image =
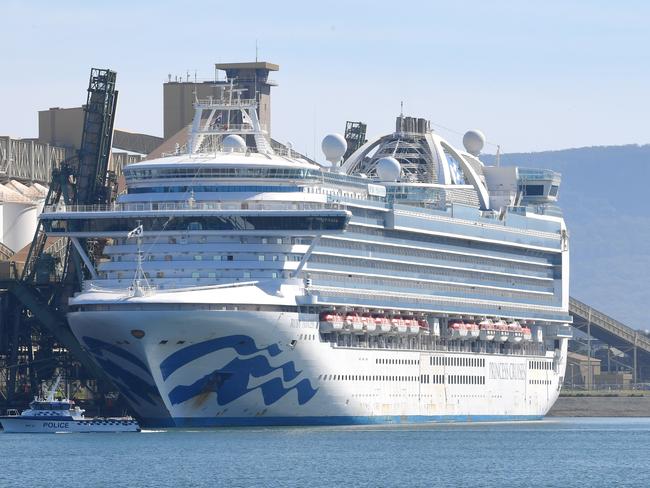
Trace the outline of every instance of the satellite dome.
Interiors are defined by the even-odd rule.
[[[477,130],[469,130],[464,134],[463,139],[463,144],[467,152],[474,156],[478,156],[485,145],[486,139],[484,135],[481,131]]]
[[[385,181],[396,181],[400,178],[401,172],[401,167],[399,161],[393,157],[382,157],[377,161],[376,166],[376,172],[380,180]]]
[[[224,138],[222,143],[223,147],[226,152],[244,152],[246,149],[246,143],[244,139],[240,136],[235,134],[231,134]]]
[[[341,160],[347,149],[347,143],[343,136],[339,134],[330,134],[325,136],[322,142],[321,147],[327,161],[335,165]]]

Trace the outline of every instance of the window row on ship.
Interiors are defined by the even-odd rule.
[[[375,275],[379,272],[383,276],[390,276],[397,275],[406,279],[422,279],[432,281],[456,282],[472,286],[488,286],[509,289],[522,289],[544,293],[553,293],[553,281],[547,280],[541,282],[537,279],[525,278],[509,275],[498,275],[480,270],[473,271],[438,265],[434,266],[398,261],[379,260],[381,258],[350,258],[340,255],[324,255],[314,250],[309,260],[309,268],[326,269],[333,272],[340,271],[353,270],[360,274]]]
[[[494,281],[517,279],[534,286],[553,279],[555,271],[551,265],[532,265],[520,262],[499,261],[489,257],[478,255],[454,253],[448,251],[415,249],[407,246],[383,245],[355,241],[350,238],[341,236],[328,236],[320,239],[314,249],[314,255],[330,254],[351,259],[370,261],[386,263],[425,265],[433,268],[457,270],[458,274],[470,273],[493,276]],[[228,245],[231,250],[234,242],[241,251],[258,252],[287,250],[287,247],[273,247],[290,245],[295,246],[307,246],[312,238],[253,237],[240,237],[228,239],[219,239],[215,236],[205,236],[186,238],[173,236],[166,239],[144,240],[149,249],[155,250],[158,256],[162,251],[171,254],[180,252],[184,253],[193,252],[207,254],[223,252]],[[128,254],[137,252],[135,244],[130,243],[107,247],[106,254]],[[305,252],[307,247],[293,247],[289,249],[296,252]],[[184,247],[174,246],[181,243]],[[207,244],[210,250],[206,253]]]
[[[561,309],[561,305],[545,305],[530,303],[517,303],[512,301],[496,300],[474,297],[452,297],[398,292],[394,292],[389,296],[378,294],[376,290],[347,287],[332,287],[312,285],[309,290],[319,295],[319,303],[334,306],[351,306],[384,309],[388,308],[423,311],[441,311],[465,315],[521,317],[533,320],[538,320],[558,322],[565,322],[569,320],[567,313]]]
[[[421,278],[410,278],[402,276],[369,276],[358,272],[353,268],[347,268],[338,275],[327,270],[317,270],[312,266],[308,266],[306,272],[314,285],[336,286],[355,284],[376,289],[390,295],[395,291],[414,292],[425,294],[437,294],[444,293],[452,297],[483,297],[503,299],[525,303],[551,303],[555,296],[551,293],[541,293],[529,290],[516,289],[510,290],[492,286],[463,283],[454,284]],[[219,260],[209,265],[200,255],[196,255],[193,260],[174,262],[174,268],[161,269],[156,262],[145,260],[143,267],[146,278],[169,279],[191,278],[196,280],[205,279],[224,279],[228,278],[261,279],[289,278],[295,266],[287,266],[284,262],[288,258],[295,262],[302,258],[297,255],[283,255],[257,255],[257,262],[268,264],[268,268],[254,268],[246,260],[238,262],[241,267],[233,269],[234,255],[212,256]],[[133,269],[133,260],[100,264],[100,276],[109,279],[121,279],[129,277]]]
[[[214,179],[225,180],[237,178],[265,180],[276,179],[299,181],[317,181],[323,184],[333,184],[339,187],[343,185],[361,188],[365,189],[371,180],[357,176],[325,172],[317,169],[301,168],[267,167],[227,167],[222,165],[216,166],[190,166],[186,164],[164,168],[125,168],[124,175],[128,184],[159,179],[165,180],[172,179],[187,179],[193,182],[208,179]]]
[[[458,265],[470,265],[475,269],[520,275],[529,277],[548,278],[553,276],[552,264],[548,262],[540,263],[514,259],[502,258],[479,253],[471,253],[460,249],[441,246],[431,247],[418,246],[404,242],[400,243],[378,242],[365,239],[363,235],[354,235],[348,233],[338,236],[325,236],[319,241],[318,249],[345,249],[348,254],[355,252],[370,254],[377,257],[406,256],[427,260],[419,261],[434,264],[454,262]]]
[[[327,374],[323,375],[319,375],[318,379],[322,381],[344,381],[395,382],[417,382],[423,384],[438,384],[471,385],[485,385],[486,377],[482,375],[443,375],[439,374],[429,375],[424,374],[418,375],[367,375],[345,374]]]
[[[437,280],[458,282],[472,286],[489,286],[510,289],[552,293],[553,289],[552,271],[548,269],[545,277],[527,275],[511,266],[502,268],[498,271],[485,270],[478,264],[475,269],[454,266],[444,261],[437,261],[437,264],[430,264],[428,259],[419,261],[385,258],[401,256],[374,252],[380,246],[371,246],[364,255],[351,255],[349,250],[342,248],[335,248],[339,253],[327,252],[329,244],[336,241],[328,238],[322,247],[320,241],[316,246],[309,261],[309,267],[322,269],[324,265],[331,272],[344,272],[351,269],[361,274],[372,274],[376,271],[386,271],[388,276],[396,273],[406,278]],[[146,255],[146,261],[177,261],[182,264],[187,261],[213,260],[218,261],[299,261],[307,248],[306,244],[301,245],[293,244],[291,248],[282,244],[290,242],[287,238],[271,238],[263,237],[252,241],[262,244],[248,244],[248,240],[244,238],[240,239],[237,248],[239,252],[225,251],[232,248],[233,241],[222,243],[207,242],[195,244],[176,245],[172,244],[147,244],[152,251]],[[136,246],[131,244],[107,247],[105,251],[114,262],[135,260]],[[267,251],[295,250],[295,253],[280,253],[267,254],[260,252],[268,246]],[[301,240],[294,237],[291,242],[309,242],[309,239]],[[168,242],[176,243],[178,238],[170,237]],[[204,251],[208,245],[211,251]],[[351,247],[354,243],[347,242]]]
[[[552,294],[543,294],[526,291],[508,291],[492,287],[481,287],[469,284],[452,284],[432,283],[422,279],[418,281],[408,281],[399,278],[375,277],[369,277],[346,273],[336,275],[323,272],[316,272],[308,268],[307,272],[314,286],[341,287],[347,289],[355,285],[360,285],[359,288],[380,291],[386,295],[391,295],[395,293],[415,293],[425,295],[435,295],[444,294],[450,297],[481,297],[487,299],[497,299],[520,303],[540,304],[554,302],[556,297]]]
[[[465,271],[441,267],[431,268],[424,266],[378,262],[371,260],[349,259],[338,256],[321,255],[316,251],[311,255],[306,269],[334,274],[347,274],[351,272],[368,277],[388,278],[398,278],[404,282],[413,281],[420,283],[456,283],[468,287],[477,287],[494,288],[518,291],[522,293],[553,293],[553,281],[544,286],[535,280],[488,274],[477,271]],[[238,252],[238,253],[178,252],[170,254],[149,253],[145,255],[145,263],[164,261],[169,262],[174,261],[174,266],[188,266],[191,261],[236,261],[243,267],[251,266],[251,262],[273,262],[300,261],[304,254],[271,254]],[[119,262],[133,263],[136,258],[135,254],[110,254],[111,263],[104,264],[102,270],[120,269]],[[413,284],[402,283],[403,286],[413,287]],[[283,265],[281,269],[287,268]]]
[[[407,246],[421,245],[428,246],[433,250],[450,251],[462,251],[468,253],[479,253],[490,258],[512,260],[520,260],[527,263],[545,265],[551,264],[556,265],[561,263],[561,256],[559,252],[552,252],[531,248],[510,246],[506,245],[475,240],[469,237],[465,238],[452,237],[434,234],[426,234],[404,230],[381,229],[358,226],[351,224],[347,228],[346,235],[360,236],[361,238],[379,243],[390,243]]]
[[[145,197],[150,196],[166,201],[186,201],[192,194],[197,201],[223,201],[237,200],[243,197],[251,201],[250,197],[254,196],[260,193],[278,193],[287,194],[287,200],[291,193],[299,193],[328,196],[337,200],[342,199],[361,202],[367,205],[367,201],[384,202],[383,198],[352,191],[346,191],[341,189],[314,187],[304,187],[284,185],[271,186],[263,185],[256,186],[236,185],[221,186],[199,185],[188,185],[162,186],[136,186],[128,189],[128,195],[132,198],[124,199],[130,202],[141,200],[148,201],[152,199]],[[305,196],[301,196],[300,201],[305,200]],[[322,202],[322,196],[316,200]]]

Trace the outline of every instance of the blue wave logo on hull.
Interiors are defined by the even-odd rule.
[[[87,350],[91,353],[98,364],[120,388],[120,392],[133,404],[138,405],[144,402],[156,407],[165,408],[162,400],[153,382],[152,374],[146,364],[133,354],[117,346],[95,338],[84,336],[82,339],[86,346]],[[124,368],[127,363],[136,369],[139,369],[150,382]],[[111,359],[108,353],[121,358],[125,364],[121,365]]]
[[[217,398],[218,405],[223,406],[257,389],[261,391],[266,406],[273,404],[292,390],[296,390],[299,405],[306,404],[319,390],[313,387],[308,379],[303,379],[289,388],[284,383],[293,381],[302,373],[296,369],[293,361],[286,362],[279,366],[272,366],[266,356],[258,355],[250,358],[236,357],[222,368],[213,371],[189,385],[178,385],[169,392],[170,402],[175,405],[214,392]],[[281,354],[280,348],[274,344],[265,348],[258,348],[251,337],[242,335],[233,335],[207,341],[184,348],[169,356],[160,365],[162,375],[164,379],[183,366],[201,357],[223,349],[232,348],[240,355],[248,356],[266,351],[272,358]],[[278,370],[282,370],[282,376],[271,379],[251,388],[247,387],[251,378],[261,378]]]

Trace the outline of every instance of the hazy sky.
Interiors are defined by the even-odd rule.
[[[407,113],[460,132],[477,127],[507,152],[650,142],[650,1],[427,1],[417,2],[395,1],[200,1],[30,1],[0,0],[2,12],[0,82],[0,136],[29,137],[37,136],[37,111],[54,106],[77,106],[84,102],[89,67],[108,67],[117,71],[120,97],[116,127],[162,135],[162,84],[170,73],[174,76],[197,71],[199,79],[213,78],[213,62],[253,61],[257,39],[260,59],[280,64],[273,96],[273,138],[293,142],[296,148],[311,154],[325,133],[343,130],[346,119],[366,121],[370,136],[391,130],[402,99]],[[457,145],[459,136],[440,128],[440,132]]]

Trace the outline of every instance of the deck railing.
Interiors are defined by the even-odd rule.
[[[108,205],[87,205],[45,206],[42,214],[61,213],[94,212],[140,212],[191,211],[212,210],[216,211],[223,210],[231,211],[244,210],[307,210],[314,210],[343,209],[344,206],[334,203],[297,202],[293,203],[273,202],[256,203],[248,202],[194,202],[189,200],[181,202],[148,202],[126,203],[116,203]]]

